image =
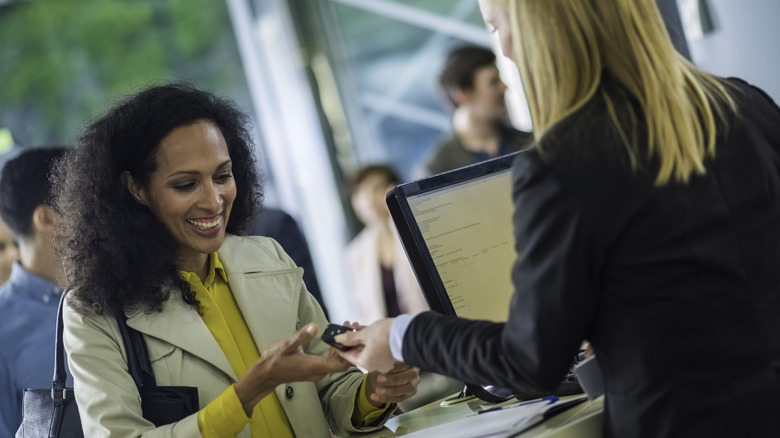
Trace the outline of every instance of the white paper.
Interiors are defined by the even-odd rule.
[[[464,418],[404,435],[404,438],[416,438],[439,436],[451,438],[496,438],[512,436],[520,431],[527,429],[543,421],[545,412],[556,405],[571,403],[572,399],[553,402],[547,400],[526,402],[520,402],[502,407],[502,409],[478,414],[474,414]]]

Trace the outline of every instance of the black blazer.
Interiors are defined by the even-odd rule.
[[[551,391],[565,374],[583,339],[591,340],[605,379],[605,437],[775,437],[780,435],[780,135],[780,110],[764,93],[738,80],[729,80],[741,113],[718,137],[716,159],[706,161],[706,175],[693,177],[688,184],[653,185],[658,166],[643,151],[634,162],[611,127],[604,102],[598,97],[543,138],[543,146],[518,155],[513,170],[514,223],[518,258],[511,273],[515,289],[507,323],[471,322],[425,312],[413,320],[404,338],[403,355],[408,363],[474,383],[494,384],[522,391]],[[639,108],[628,99],[616,108],[626,123]],[[634,133],[638,140],[646,135],[640,120]],[[620,93],[618,85],[609,85],[611,92]]]

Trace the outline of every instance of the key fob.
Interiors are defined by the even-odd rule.
[[[340,325],[336,324],[329,324],[325,329],[322,334],[321,339],[326,343],[342,351],[346,351],[352,348],[344,345],[335,341],[334,337],[342,333],[355,330],[353,328]]]

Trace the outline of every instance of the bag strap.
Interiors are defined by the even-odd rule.
[[[53,406],[48,437],[53,438],[58,437],[62,422],[64,417],[65,401],[67,393],[65,386],[67,377],[67,373],[65,367],[63,337],[63,309],[67,293],[70,289],[66,287],[63,291],[58,306],[58,311],[56,320],[54,362],[54,369],[51,395]]]
[[[124,313],[120,312],[116,318],[128,357],[128,370],[139,389],[144,386],[156,386],[155,380],[152,371],[145,342],[141,333],[127,325]],[[65,398],[65,389],[67,374],[65,366],[63,336],[64,327],[63,320],[63,310],[67,294],[71,288],[66,286],[61,296],[58,306],[55,338],[54,366],[52,390],[52,397],[56,400],[61,400]]]
[[[56,335],[54,358],[54,367],[52,391],[52,398],[64,399],[65,386],[67,377],[67,373],[65,367],[64,353],[63,336],[63,309],[67,293],[71,288],[65,288],[60,298],[58,309],[56,324]]]
[[[128,372],[133,378],[140,393],[141,387],[152,387],[157,385],[152,371],[147,349],[143,334],[127,325],[127,316],[121,311],[116,314],[116,318],[126,351],[127,357]]]

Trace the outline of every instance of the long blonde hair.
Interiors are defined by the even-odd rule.
[[[610,114],[634,161],[638,151],[625,134],[627,127],[621,125],[614,110],[614,101],[601,87],[602,74],[605,69],[638,101],[643,111],[647,126],[649,152],[658,158],[660,168],[656,178],[656,185],[665,185],[671,181],[687,182],[692,175],[705,173],[704,159],[714,156],[718,124],[737,109],[722,82],[698,69],[676,52],[654,0],[499,0],[507,6],[512,26],[514,58],[518,65],[533,121],[536,138],[540,138],[554,125],[579,109],[598,93],[604,96]]]

